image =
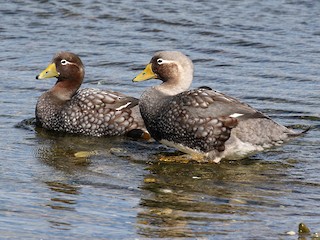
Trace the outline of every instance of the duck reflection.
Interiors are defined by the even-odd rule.
[[[70,230],[75,227],[73,221],[78,215],[77,208],[79,201],[82,197],[81,186],[81,182],[91,181],[95,181],[97,173],[94,173],[90,167],[92,164],[92,155],[101,155],[104,159],[108,159],[112,154],[110,150],[121,144],[122,139],[99,138],[80,136],[53,132],[40,128],[35,128],[37,144],[35,150],[35,154],[39,161],[50,167],[48,173],[44,178],[43,182],[47,185],[50,194],[46,206],[51,209],[48,213],[47,220],[52,228],[57,228],[61,230]],[[95,157],[93,161],[98,160]],[[79,153],[82,153],[79,158]]]
[[[52,190],[53,195],[50,199],[50,203],[46,205],[48,206],[55,210],[71,211],[75,211],[75,207],[74,206],[77,202],[75,198],[75,195],[79,195],[79,188],[80,187],[69,184],[61,182],[55,181],[51,181],[53,182],[46,182],[46,183],[51,191]]]
[[[54,197],[51,197],[51,202],[47,205],[49,206],[53,209],[60,210],[75,211],[75,208],[72,206],[76,204],[76,200],[72,198],[74,194],[75,195],[79,195],[79,187],[61,182],[55,181],[51,181],[53,182],[46,182],[50,190],[54,191],[55,193]]]
[[[71,230],[73,227],[73,225],[67,221],[69,221],[69,219],[62,216],[69,215],[67,212],[75,212],[72,215],[76,214],[76,207],[78,195],[80,194],[80,187],[75,185],[70,184],[60,181],[49,181],[45,182],[51,191],[51,195],[50,200],[47,206],[51,208],[54,211],[50,215],[48,220],[47,220],[50,224],[52,228],[57,228],[61,230]]]
[[[36,154],[39,160],[50,166],[67,173],[77,172],[82,170],[86,170],[86,168],[90,163],[90,156],[99,155],[106,157],[111,157],[116,148],[117,149],[121,148],[121,144],[124,139],[120,137],[110,138],[100,138],[83,136],[49,131],[42,128],[36,128],[38,143]]]
[[[260,162],[256,159],[224,163],[212,165],[213,164],[186,164],[166,163],[154,164],[149,167],[150,174],[145,176],[142,188],[144,193],[140,203],[142,210],[138,215],[138,230],[139,234],[145,237],[163,238],[182,237],[205,237],[211,235],[225,234],[226,226],[230,226],[230,232],[234,223],[255,221],[250,215],[258,213],[268,207],[277,208],[282,207],[277,200],[277,196],[285,194],[282,188],[281,179],[285,178],[285,171],[278,171],[276,165],[284,170],[290,166],[289,164],[270,162]]]
[[[210,164],[163,162],[150,158],[151,153],[161,153],[161,147],[155,143],[140,144],[136,143],[131,146],[126,139],[95,138],[69,135],[61,135],[37,129],[37,139],[38,143],[36,154],[39,160],[52,168],[44,181],[51,193],[47,205],[50,209],[48,220],[52,228],[67,229],[73,229],[75,223],[74,219],[78,217],[77,206],[79,199],[83,198],[81,185],[86,184],[105,189],[104,194],[111,191],[117,194],[115,199],[129,198],[124,200],[125,206],[135,206],[132,210],[137,214],[135,228],[137,234],[143,238],[173,238],[177,237],[196,238],[225,235],[229,232],[246,231],[240,228],[258,224],[260,228],[264,222],[259,217],[263,211],[275,211],[286,206],[282,206],[284,197],[290,190],[286,189],[287,169],[295,166],[288,161],[274,159],[280,154],[263,153],[263,161],[251,158],[239,161],[223,162],[219,164]],[[99,152],[98,156],[92,157],[76,157],[75,153],[89,151]],[[121,204],[117,202],[113,206],[117,209],[109,210],[106,213],[124,214]],[[130,197],[138,202],[138,206],[129,203]],[[120,149],[119,153],[114,157],[115,152],[110,149]],[[101,198],[94,198],[93,202],[97,204]],[[121,153],[121,148],[126,149],[127,153]],[[119,161],[119,155],[123,157],[124,161]],[[103,216],[101,220],[111,221]],[[111,202],[106,201],[102,206]]]

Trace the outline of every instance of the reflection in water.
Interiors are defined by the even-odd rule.
[[[287,164],[269,163],[261,163],[257,160],[244,160],[242,161],[225,163],[217,165],[207,164],[169,164],[165,163],[155,164],[150,167],[151,174],[146,176],[142,187],[144,194],[139,204],[144,208],[138,215],[138,230],[139,234],[145,237],[202,237],[210,235],[225,234],[229,231],[232,232],[245,232],[249,229],[237,229],[242,223],[253,224],[262,220],[251,218],[252,214],[260,212],[261,207],[277,209],[283,207],[276,199],[281,195],[285,194],[279,181],[285,176],[284,170],[291,165]],[[277,167],[282,169],[276,172]]]
[[[132,237],[161,238],[186,237],[194,238],[216,236],[240,236],[245,239],[248,235],[259,237],[262,232],[270,232],[272,225],[263,217],[267,211],[267,216],[276,215],[280,212],[296,212],[296,205],[285,200],[295,194],[293,185],[303,188],[303,192],[308,192],[309,181],[305,187],[301,182],[295,182],[295,177],[290,178],[295,172],[299,172],[298,164],[303,161],[287,158],[287,152],[293,145],[288,145],[284,148],[276,148],[262,154],[263,160],[259,159],[260,154],[247,160],[224,162],[217,164],[205,164],[191,163],[183,164],[172,162],[158,162],[160,154],[177,154],[172,150],[153,142],[137,142],[122,138],[96,138],[56,133],[37,128],[35,134],[37,160],[50,168],[42,179],[49,191],[45,204],[47,213],[45,218],[53,230],[67,230],[70,234],[84,222],[94,231],[101,231],[104,237],[106,227],[109,233],[114,229],[115,236],[125,229]],[[78,158],[74,155],[81,151],[94,152],[98,155]],[[298,198],[304,199],[300,191]],[[298,218],[295,224],[303,220]],[[292,229],[286,228],[284,232]],[[280,234],[277,229],[275,234]],[[279,229],[279,225],[273,228]]]
[[[47,206],[53,210],[48,217],[47,220],[52,228],[56,228],[60,230],[70,230],[76,227],[73,222],[73,220],[77,214],[77,199],[81,193],[80,191],[81,187],[72,180],[72,176],[79,174],[82,172],[86,172],[90,162],[87,157],[75,157],[75,153],[82,151],[89,151],[99,149],[106,154],[107,150],[102,150],[95,138],[80,137],[75,135],[66,134],[48,131],[41,128],[36,128],[36,134],[38,141],[38,145],[36,151],[36,156],[40,162],[44,163],[49,166],[54,168],[53,173],[57,175],[52,177],[52,179],[43,181],[45,183],[50,191],[50,197]]]
[[[53,191],[51,192],[52,196],[49,203],[47,204],[51,209],[59,211],[57,214],[50,214],[48,221],[51,225],[52,228],[57,228],[63,230],[69,230],[73,228],[72,224],[68,222],[70,219],[61,218],[64,214],[60,211],[71,211],[75,212],[76,210],[75,206],[77,205],[76,195],[80,194],[79,187],[61,182],[55,181],[50,182],[46,182],[48,188]]]
[[[78,170],[85,168],[88,163],[86,158],[82,159],[83,158],[78,159],[73,156],[77,148],[75,143],[73,143],[69,137],[63,137],[64,134],[54,133],[41,128],[36,128],[36,134],[38,141],[38,145],[36,149],[36,156],[39,160],[47,165],[52,167],[56,170],[62,171],[66,174],[71,174]],[[52,209],[52,212],[48,215],[47,220],[52,228],[56,228],[62,230],[70,230],[74,227],[69,218],[63,217],[68,212],[76,212],[77,197],[80,193],[80,188],[75,184],[69,184],[66,177],[62,177],[57,173],[56,177],[52,176],[52,179],[44,179],[44,183],[48,186],[50,196],[46,205]]]
[[[110,150],[114,144],[110,139],[106,138],[99,138],[82,136],[70,134],[60,133],[49,131],[42,128],[36,128],[37,134],[39,141],[37,152],[37,157],[43,162],[50,166],[67,173],[73,173],[71,172],[86,170],[86,166],[91,163],[90,162],[87,156],[83,157],[76,157],[76,153],[83,152],[98,154],[102,155],[111,156]]]
[[[52,220],[48,220],[48,221],[50,224],[52,228],[56,228],[62,230],[68,230],[72,229],[72,225],[64,222],[54,221]]]
[[[76,200],[71,198],[70,199],[70,195],[78,195],[79,193],[78,189],[79,187],[64,183],[60,182],[46,182],[46,183],[50,189],[50,190],[54,191],[58,194],[51,198],[51,203],[47,205],[49,206],[53,209],[74,211],[76,209],[72,206],[76,204]]]
[[[36,128],[36,139],[38,143],[35,150],[36,156],[39,161],[50,167],[49,174],[44,177],[43,181],[47,186],[50,191],[50,195],[47,205],[50,210],[46,219],[50,224],[53,229],[66,230],[73,230],[79,227],[78,224],[82,221],[89,225],[94,224],[90,231],[94,231],[95,227],[101,232],[100,226],[108,226],[109,232],[113,225],[124,225],[118,221],[118,212],[128,207],[125,202],[128,201],[131,205],[137,202],[135,194],[140,193],[135,185],[135,181],[140,182],[140,178],[136,181],[132,175],[136,174],[138,170],[134,170],[132,166],[137,163],[131,163],[126,160],[121,161],[121,158],[127,159],[134,156],[135,152],[129,150],[136,147],[141,143],[124,138],[119,137],[113,138],[99,138],[51,132],[41,128]],[[86,157],[76,157],[75,154],[83,151],[86,152],[93,152],[98,155]],[[115,199],[113,204],[110,203],[110,198]],[[97,195],[89,195],[91,191]],[[109,204],[103,205],[106,200]],[[124,201],[124,206],[120,205]],[[143,168],[141,171],[146,172]],[[99,224],[94,222],[99,221]]]

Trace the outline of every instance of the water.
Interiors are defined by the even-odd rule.
[[[277,1],[171,1],[104,1],[94,0],[78,1],[68,0],[60,1],[1,1],[0,48],[0,136],[0,239],[113,239],[180,238],[219,239],[298,239],[298,234],[291,236],[285,232],[297,230],[299,222],[305,222],[313,232],[320,232],[319,136],[320,114],[319,54],[320,44],[320,2],[287,0]],[[43,81],[35,80],[35,76],[46,66],[57,51],[66,50],[79,54],[86,66],[85,86],[119,91],[138,97],[146,87],[153,85],[155,81],[132,84],[131,79],[142,70],[156,50],[180,50],[189,55],[195,63],[195,80],[192,87],[207,85],[240,99],[263,111],[282,124],[302,130],[311,125],[310,133],[284,146],[267,151],[241,161],[232,161],[219,164],[184,164],[157,162],[158,154],[173,151],[159,144],[135,141],[123,138],[95,138],[49,133],[22,121],[34,118],[34,109],[38,96],[54,84],[54,80]],[[78,159],[73,155],[80,151],[96,151],[95,155]]]

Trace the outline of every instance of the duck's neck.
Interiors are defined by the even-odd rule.
[[[146,124],[146,125],[151,124],[153,124],[154,119],[157,119],[157,116],[162,112],[158,111],[167,105],[167,101],[172,97],[166,94],[165,94],[157,89],[158,85],[157,87],[153,87],[149,88],[142,94],[140,99],[139,102],[140,111],[143,118]]]
[[[186,74],[181,74],[180,78],[171,79],[167,79],[166,81],[159,85],[150,88],[145,91],[141,96],[139,104],[141,111],[143,117],[146,122],[149,122],[156,118],[156,116],[160,113],[162,108],[166,108],[169,103],[174,96],[188,90],[192,82],[193,77],[193,73],[191,70],[189,73],[183,72]]]
[[[72,97],[80,87],[82,82],[83,81],[67,80],[58,80],[54,86],[49,90],[50,93],[58,99],[62,101],[67,101],[71,99]]]
[[[155,87],[157,90],[167,95],[173,96],[185,91],[186,91],[190,88],[193,78],[193,70],[191,69],[190,71],[186,71],[182,73],[179,77],[170,79],[168,79],[161,84]]]

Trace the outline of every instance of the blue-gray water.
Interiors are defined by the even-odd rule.
[[[221,1],[137,1],[133,0],[113,1],[88,0],[84,1],[30,1],[1,1],[0,6],[0,104],[0,239],[146,239],[179,237],[205,239],[298,239],[299,235],[288,236],[287,231],[297,231],[298,223],[305,222],[313,232],[320,232],[320,162],[319,140],[320,108],[320,1],[279,0],[259,1],[247,0]],[[195,64],[195,79],[192,87],[206,85],[241,99],[264,112],[280,123],[301,130],[311,125],[311,130],[304,136],[285,145],[237,162],[223,162],[219,164],[183,164],[157,162],[157,154],[173,151],[156,143],[149,143],[120,138],[95,138],[49,133],[22,121],[34,117],[34,108],[38,97],[54,84],[54,78],[43,82],[34,77],[45,68],[56,52],[66,50],[79,54],[86,66],[85,87],[117,90],[138,97],[145,88],[158,82],[132,83],[131,79],[142,70],[156,50],[182,50],[191,57]],[[73,157],[78,151],[96,151],[96,155],[85,158]]]

